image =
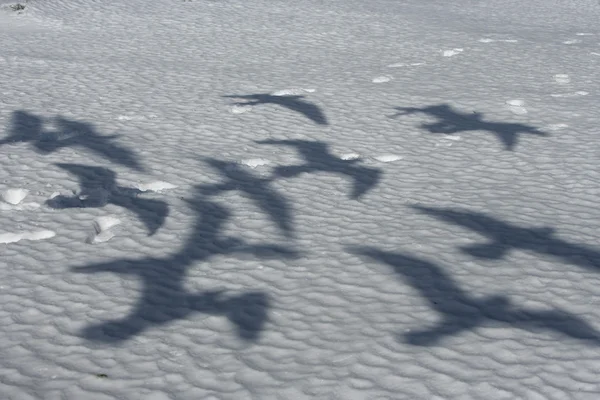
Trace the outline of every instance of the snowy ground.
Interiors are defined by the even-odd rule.
[[[595,0],[560,1],[470,0],[191,1],[29,0],[20,12],[0,0],[0,392],[5,399],[499,399],[596,399],[600,394],[600,127],[600,4]]]

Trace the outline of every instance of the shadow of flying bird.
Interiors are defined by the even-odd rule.
[[[111,169],[75,164],[58,163],[57,166],[78,177],[80,188],[79,195],[71,197],[60,195],[48,200],[46,204],[55,209],[78,208],[98,208],[111,204],[125,208],[134,213],[143,221],[152,236],[163,225],[169,212],[168,204],[163,201],[138,197],[141,192],[137,189],[120,187],[116,183],[116,174]]]
[[[553,310],[536,310],[516,308],[506,296],[493,296],[482,299],[472,297],[458,286],[456,282],[440,267],[428,261],[396,253],[387,252],[368,247],[361,247],[356,250],[349,250],[355,254],[368,257],[378,262],[386,264],[402,277],[405,282],[419,292],[429,303],[430,307],[441,315],[441,321],[431,328],[417,331],[412,330],[404,335],[404,341],[416,346],[430,346],[438,344],[444,337],[457,335],[461,332],[492,323],[503,323],[519,329],[535,332],[542,330],[551,330],[566,336],[600,345],[600,333],[589,324],[575,315],[559,309]]]
[[[357,199],[376,186],[381,177],[382,171],[378,169],[357,165],[360,159],[345,160],[341,159],[330,153],[326,143],[316,141],[296,140],[264,140],[256,142],[260,144],[280,145],[289,146],[295,148],[305,160],[305,164],[293,166],[282,166],[275,168],[275,175],[282,177],[294,177],[303,173],[322,172],[326,172],[344,175],[354,180],[353,188],[351,196],[352,199]]]
[[[314,122],[321,125],[327,125],[328,123],[326,117],[321,109],[316,105],[303,100],[305,96],[299,95],[283,95],[279,96],[266,93],[260,93],[262,94],[239,95],[228,95],[222,97],[245,100],[233,103],[239,106],[254,106],[264,104],[275,104],[286,108],[298,113],[302,114]]]
[[[17,142],[23,142],[30,143],[40,154],[48,154],[65,147],[82,147],[107,159],[112,162],[142,171],[143,168],[132,151],[113,142],[119,135],[104,136],[98,134],[91,124],[71,120],[61,117],[55,118],[57,131],[43,131],[43,119],[24,111],[17,111],[13,113],[8,137],[0,141],[0,145]]]
[[[498,220],[482,213],[449,209],[418,206],[412,206],[412,208],[441,220],[470,229],[490,239],[489,243],[479,244],[462,247],[463,251],[477,258],[490,259],[500,259],[513,249],[527,250],[556,257],[567,263],[571,263],[584,268],[591,268],[596,269],[600,268],[600,251],[587,246],[570,243],[554,236],[554,230],[548,227],[538,228],[525,228]]]
[[[496,135],[502,142],[507,150],[513,150],[518,141],[518,135],[523,133],[532,134],[539,136],[548,136],[548,134],[534,127],[528,125],[516,123],[490,122],[482,120],[483,115],[480,113],[464,113],[453,110],[448,103],[420,108],[410,107],[395,107],[398,113],[389,117],[394,118],[400,116],[418,113],[423,113],[437,118],[439,122],[427,124],[422,124],[421,128],[425,129],[432,133],[436,133],[451,134],[459,132],[472,131],[488,131]]]
[[[196,187],[199,197],[188,202],[198,216],[192,233],[182,248],[175,254],[162,258],[147,258],[136,260],[120,260],[71,268],[76,272],[87,273],[109,272],[132,276],[137,276],[141,279],[143,287],[141,295],[132,311],[126,316],[120,319],[89,326],[82,331],[82,336],[90,340],[113,343],[125,341],[149,328],[183,318],[197,312],[213,315],[224,315],[235,325],[239,337],[247,341],[257,340],[268,318],[269,298],[265,293],[255,291],[231,297],[218,290],[199,293],[189,293],[184,285],[188,271],[195,263],[207,261],[215,255],[251,254],[262,258],[296,258],[299,254],[291,249],[276,245],[258,245],[250,244],[241,239],[222,236],[221,231],[230,216],[230,212],[216,203],[201,198],[201,189]]]
[[[293,237],[293,216],[292,211],[287,199],[270,186],[272,179],[266,179],[255,176],[247,171],[237,163],[229,162],[209,158],[204,161],[209,165],[219,172],[225,179],[224,183],[198,186],[200,191],[203,195],[213,195],[232,190],[239,191],[254,202],[262,211],[264,211],[286,236]]]

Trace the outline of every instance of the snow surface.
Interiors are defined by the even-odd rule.
[[[29,0],[18,13],[7,0],[0,0],[0,354],[0,397],[4,399],[347,399],[597,399],[600,394],[600,109],[600,29],[600,5],[597,1],[435,0],[175,1]]]

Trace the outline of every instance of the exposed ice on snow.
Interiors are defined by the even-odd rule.
[[[564,123],[558,123],[554,124],[549,124],[546,128],[546,130],[553,131],[558,131],[563,130],[569,127],[569,125]]]
[[[121,223],[121,222],[122,221],[115,217],[111,216],[101,216],[103,217],[99,217],[94,220],[94,229],[96,233],[100,233],[109,229]]]
[[[292,88],[290,89],[285,89],[276,91],[271,93],[272,96],[288,96],[301,95],[305,93],[313,93],[317,90],[311,88],[307,89],[303,88]]]
[[[556,98],[567,97],[565,98],[571,97],[586,96],[590,93],[586,91],[577,91],[575,92],[569,93],[565,93],[551,94],[552,97],[558,97]]]
[[[396,63],[390,64],[386,67],[391,68],[399,68],[403,67],[416,66],[425,65],[425,63],[424,62],[408,63],[404,63],[398,62],[400,63]]]
[[[515,99],[514,100],[510,100],[506,101],[507,106],[508,104],[508,109],[513,113],[517,115],[522,115],[527,114],[528,110],[524,107],[525,105],[525,100]]]
[[[571,82],[571,80],[568,74],[555,74],[554,77],[555,81],[560,84],[566,84]]]
[[[270,164],[270,161],[266,159],[262,158],[252,158],[250,159],[242,160],[240,163],[249,167],[254,168]]]
[[[455,49],[448,50],[444,50],[441,54],[445,57],[451,57],[459,54],[463,52],[465,50],[462,48],[453,48]]]
[[[350,153],[346,153],[341,155],[340,158],[343,160],[353,160],[360,159],[360,154],[352,152]]]
[[[238,104],[234,105],[230,109],[233,114],[240,114],[250,112],[253,108],[253,107],[249,105],[245,105]]]
[[[36,231],[32,231],[17,233],[4,233],[0,234],[0,243],[5,244],[18,242],[22,240],[27,240],[34,241],[48,239],[53,237],[56,235],[55,232],[48,230],[40,230]]]
[[[372,79],[372,82],[375,83],[385,83],[391,81],[393,78],[391,76],[387,76],[379,76]]]
[[[25,189],[17,188],[12,188],[5,190],[2,194],[2,200],[7,203],[13,205],[17,205],[28,195],[29,191]]]
[[[149,183],[138,183],[134,185],[135,188],[143,192],[149,191],[158,192],[171,189],[177,188],[177,185],[172,184],[168,182],[162,181],[154,181]]]
[[[385,163],[397,161],[402,159],[403,157],[398,155],[392,154],[383,154],[379,155],[372,157],[377,161]]]

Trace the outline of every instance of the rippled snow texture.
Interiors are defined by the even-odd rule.
[[[29,0],[19,13],[0,0],[0,252],[0,397],[8,399],[274,399],[596,399],[600,388],[600,314],[599,101],[600,7],[592,1],[351,1],[105,1]]]

